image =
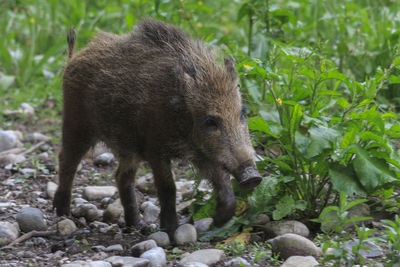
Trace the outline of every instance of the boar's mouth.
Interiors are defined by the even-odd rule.
[[[251,189],[255,187],[261,183],[262,177],[259,173],[255,166],[245,164],[247,165],[241,166],[232,173],[237,181],[238,181],[241,188],[246,189]]]

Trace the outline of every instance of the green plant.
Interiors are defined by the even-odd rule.
[[[382,220],[383,223],[385,228],[383,239],[384,239],[388,242],[389,246],[390,253],[388,256],[388,264],[390,264],[390,266],[400,266],[400,233],[400,220],[398,215],[396,215],[394,221],[388,220]]]

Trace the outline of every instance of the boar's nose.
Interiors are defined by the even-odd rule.
[[[248,166],[242,166],[237,169],[234,173],[234,177],[238,180],[240,187],[244,189],[250,189],[255,187],[261,182],[262,178],[255,166],[251,165],[246,165]]]

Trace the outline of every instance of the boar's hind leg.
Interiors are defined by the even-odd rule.
[[[201,164],[196,164],[199,168],[200,174],[206,178],[211,181],[216,192],[217,201],[217,205],[215,214],[214,219],[214,224],[219,227],[223,225],[232,218],[235,212],[236,206],[236,202],[234,194],[230,180],[230,175],[221,168],[210,164],[199,163]]]
[[[118,189],[122,205],[124,209],[125,219],[126,226],[130,227],[139,225],[139,217],[136,198],[135,194],[134,181],[137,168],[138,161],[129,157],[125,158],[120,159],[118,168],[115,175]]]
[[[176,189],[175,184],[171,170],[171,165],[169,159],[151,159],[149,162],[153,171],[153,173],[158,194],[159,201],[161,206],[160,219],[160,228],[165,229],[169,235],[170,239],[173,239],[175,231],[178,225],[177,221],[176,206]]]

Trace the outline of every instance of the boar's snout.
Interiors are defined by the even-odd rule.
[[[259,173],[255,166],[251,165],[243,165],[245,166],[240,166],[234,173],[234,177],[238,180],[240,187],[244,189],[250,189],[255,187],[261,183],[262,177]]]

